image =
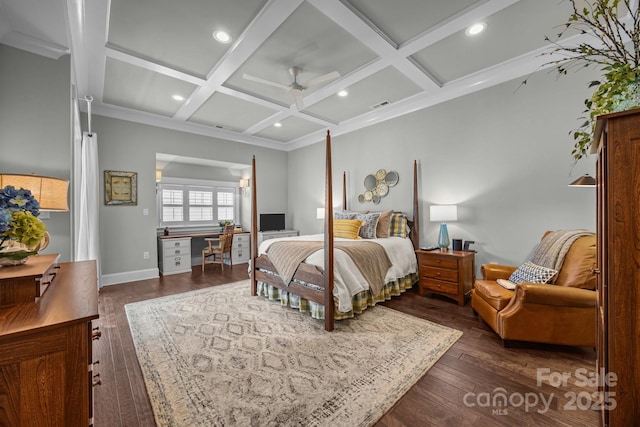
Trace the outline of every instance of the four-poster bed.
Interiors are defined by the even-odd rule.
[[[252,160],[252,233],[251,256],[251,294],[255,295],[265,285],[323,307],[324,325],[327,331],[333,330],[336,313],[335,305],[340,301],[340,307],[351,306],[351,298],[363,298],[362,294],[367,293],[365,304],[371,305],[399,294],[413,285],[417,280],[417,267],[414,250],[418,248],[419,222],[417,187],[417,161],[413,166],[413,221],[407,221],[409,232],[401,237],[391,237],[384,239],[365,239],[351,240],[335,237],[332,188],[331,139],[327,131],[326,142],[325,198],[324,232],[323,236],[301,236],[279,244],[274,241],[264,242],[260,247],[261,255],[257,243],[257,223],[256,168],[255,155]],[[282,258],[276,258],[276,254],[281,252],[291,254],[291,258],[300,257],[300,263],[285,256],[284,261],[292,262],[291,274],[283,274],[275,265],[284,271]],[[343,208],[346,212],[346,172],[343,176]],[[356,295],[353,286],[362,287],[363,281],[367,289]],[[347,283],[346,277],[357,284]],[[338,295],[334,302],[334,288]],[[396,213],[399,219],[404,214]],[[343,312],[338,318],[345,318]]]

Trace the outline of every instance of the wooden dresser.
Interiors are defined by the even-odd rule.
[[[71,427],[92,425],[92,388],[95,380],[93,376],[92,341],[100,333],[92,330],[92,320],[98,319],[98,295],[96,265],[95,260],[71,263],[61,263],[54,278],[46,291],[38,300],[0,307],[0,426],[50,426]]]
[[[598,153],[597,166],[597,298],[597,366],[601,381],[599,387],[603,426],[618,427],[637,425],[640,421],[640,337],[640,109],[601,116],[597,119],[592,150]]]
[[[57,274],[59,254],[49,254],[45,255],[31,256],[26,264],[16,266],[0,268],[0,306],[16,304],[26,302],[35,302],[42,296]]]
[[[419,293],[423,296],[428,293],[436,293],[456,300],[460,306],[465,306],[465,297],[470,291],[475,280],[474,269],[475,252],[463,251],[444,251],[438,250],[430,251],[426,251],[418,249],[416,252],[418,262],[419,274]]]

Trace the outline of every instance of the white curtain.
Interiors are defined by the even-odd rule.
[[[79,113],[74,131],[75,143],[80,146],[75,151],[77,158],[75,165],[74,177],[76,182],[74,188],[75,213],[74,217],[75,253],[75,261],[96,260],[97,266],[98,280],[101,276],[99,246],[99,168],[98,159],[97,136],[95,132],[91,133],[87,132],[81,133],[79,126]]]

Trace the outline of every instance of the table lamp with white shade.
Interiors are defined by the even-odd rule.
[[[430,208],[430,222],[441,222],[438,241],[438,245],[441,250],[448,250],[450,242],[446,222],[457,221],[457,205],[432,205]]]

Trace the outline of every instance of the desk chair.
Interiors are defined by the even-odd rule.
[[[224,271],[225,254],[228,254],[229,262],[232,265],[232,245],[235,225],[231,224],[225,226],[222,234],[217,238],[207,238],[203,239],[208,242],[208,246],[202,250],[202,271],[204,272],[205,268],[205,264],[221,264],[221,270]],[[218,242],[218,245],[214,245],[214,242]],[[211,260],[206,258],[211,257]]]

